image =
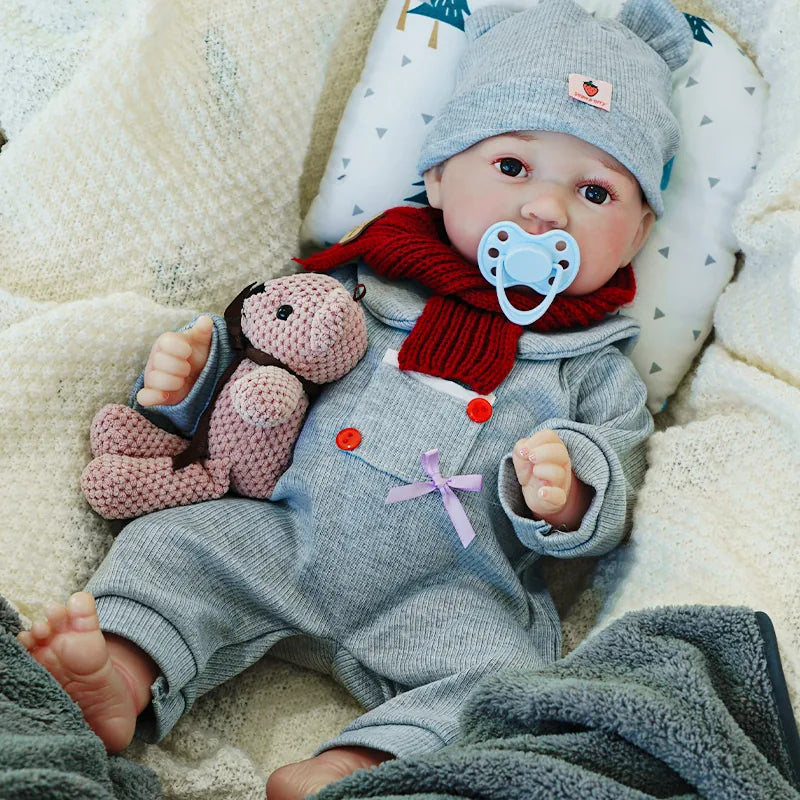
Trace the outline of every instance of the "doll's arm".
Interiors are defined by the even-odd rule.
[[[175,405],[187,397],[206,364],[210,351],[213,332],[213,321],[211,317],[204,315],[199,317],[191,327],[180,331],[171,331],[161,334],[152,346],[143,375],[143,386],[136,395],[137,402],[144,407],[159,405]]]
[[[501,503],[512,521],[518,538],[533,551],[559,557],[598,555],[613,549],[625,535],[636,491],[643,480],[645,467],[645,443],[652,430],[652,418],[645,406],[646,389],[629,359],[613,347],[579,363],[579,374],[575,375],[572,418],[553,418],[542,421],[533,434],[543,430],[553,430],[563,443],[569,455],[572,485],[576,477],[589,491],[588,505],[576,525],[558,524],[534,516],[526,504],[514,464],[514,456],[510,453],[501,464],[498,486]]]
[[[186,437],[191,436],[202,413],[209,401],[217,381],[232,359],[232,352],[224,319],[213,314],[212,319],[212,332],[209,352],[205,365],[195,379],[192,387],[186,396],[177,404],[161,404],[146,407],[137,402],[137,395],[145,385],[145,372],[141,373],[131,392],[129,404],[153,422],[166,430]],[[187,330],[195,324],[194,320],[182,330]]]

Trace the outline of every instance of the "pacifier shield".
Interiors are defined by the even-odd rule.
[[[576,241],[568,232],[558,229],[537,235],[528,233],[512,221],[501,221],[489,227],[482,237],[478,247],[478,264],[484,278],[497,289],[498,300],[505,316],[517,324],[528,325],[543,315],[552,302],[555,295],[569,286],[577,274],[580,264],[580,252]],[[529,311],[522,311],[513,307],[506,295],[506,289],[517,285],[529,287],[545,298],[537,307]]]

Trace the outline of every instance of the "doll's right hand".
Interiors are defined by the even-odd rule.
[[[213,332],[213,320],[207,316],[200,316],[190,329],[178,332],[168,332],[159,336],[151,350],[144,373],[144,386],[137,394],[136,398],[139,404],[145,407],[162,404],[173,405],[181,402],[189,393],[208,360]]]

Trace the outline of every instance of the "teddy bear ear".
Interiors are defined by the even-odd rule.
[[[466,20],[464,30],[468,41],[472,41],[478,38],[500,22],[508,18],[517,12],[507,8],[499,6],[489,6],[477,10],[470,15]]]
[[[668,0],[627,0],[616,19],[636,34],[663,58],[671,71],[681,67],[689,58],[693,44],[693,36],[687,18]]]
[[[264,283],[259,284],[251,284],[244,288],[231,302],[226,309],[224,313],[224,318],[231,337],[231,344],[234,349],[240,349],[244,346],[243,342],[241,326],[241,319],[245,300],[251,296],[260,293],[264,291],[265,287]]]

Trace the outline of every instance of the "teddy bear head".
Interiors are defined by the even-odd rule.
[[[295,274],[270,280],[243,300],[241,319],[242,332],[254,347],[274,356],[300,375],[316,383],[334,381],[349,372],[366,352],[367,342],[366,321],[362,307],[337,280],[325,274]]]

